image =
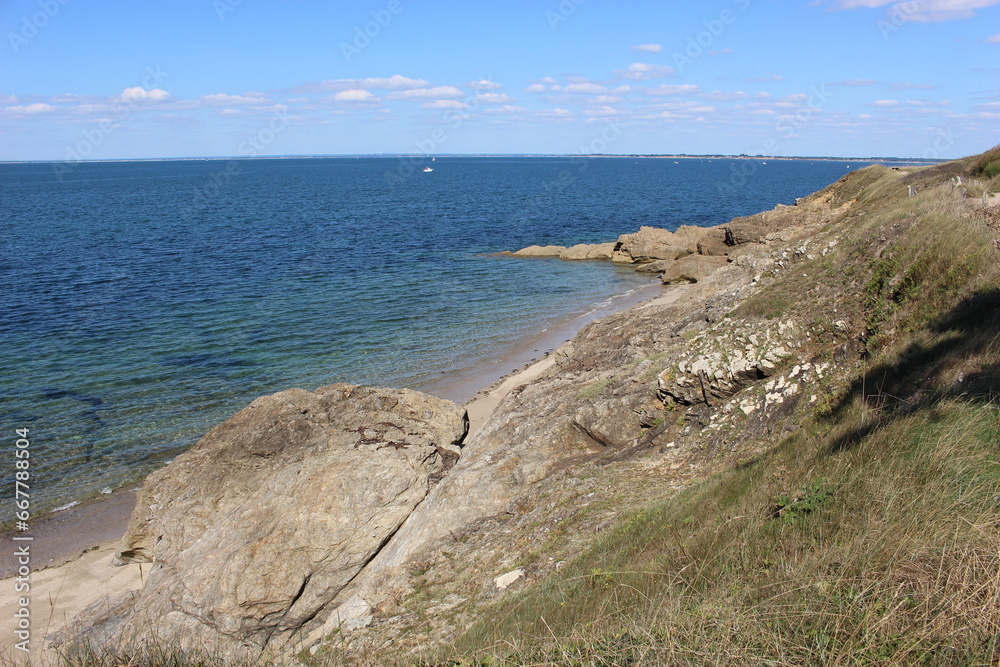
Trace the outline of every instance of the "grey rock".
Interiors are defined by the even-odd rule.
[[[704,280],[728,263],[728,258],[698,255],[690,255],[675,261],[665,266],[661,278],[662,284],[696,283]]]
[[[339,384],[311,392],[295,389],[259,398],[229,420],[212,429],[192,449],[146,478],[119,554],[122,560],[154,563],[124,625],[124,638],[219,652],[231,657],[255,657],[267,650],[282,650],[296,639],[384,545],[457,457],[453,449],[467,433],[467,415],[453,403],[408,390],[375,389]]]

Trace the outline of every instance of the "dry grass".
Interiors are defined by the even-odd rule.
[[[880,168],[846,181],[833,198],[855,198],[859,202],[840,222],[849,238],[835,262],[816,275],[831,282],[810,301],[800,285],[774,283],[764,298],[791,301],[798,312],[830,301],[864,314],[870,360],[826,413],[807,420],[802,429],[756,460],[692,487],[668,502],[636,511],[613,531],[597,538],[588,552],[542,584],[503,601],[447,651],[423,659],[422,665],[996,665],[1000,656],[1000,416],[996,396],[1000,386],[1000,272],[990,230],[973,224],[972,202],[946,180],[979,164],[973,160],[902,176]],[[919,195],[909,198],[903,180],[919,184]]]

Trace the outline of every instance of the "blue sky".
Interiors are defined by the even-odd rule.
[[[380,153],[702,153],[960,158],[1000,143],[1000,0],[715,0],[696,2],[609,0],[513,0],[481,2],[438,0],[279,1],[275,0],[0,0],[0,160],[41,160]]]

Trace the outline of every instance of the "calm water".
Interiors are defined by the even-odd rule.
[[[431,174],[417,173],[389,184],[385,173],[398,173],[400,161],[389,157],[237,161],[180,161],[79,164],[58,179],[51,164],[0,164],[0,342],[0,421],[10,441],[15,427],[32,429],[33,508],[36,513],[131,483],[197,440],[209,428],[258,396],[294,386],[312,388],[339,381],[415,387],[507,352],[520,338],[550,322],[648,282],[631,271],[606,264],[511,260],[487,254],[537,243],[604,242],[644,225],[716,224],[793,200],[827,185],[848,171],[843,162],[770,162],[757,168],[747,186],[719,191],[717,181],[730,182],[734,161],[605,158],[585,162],[559,158],[441,158]],[[13,465],[5,467],[5,488],[12,487]],[[6,503],[0,521],[12,518]]]

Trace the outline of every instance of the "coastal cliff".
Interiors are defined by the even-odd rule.
[[[1000,617],[995,498],[1000,486],[995,468],[1000,312],[1000,211],[982,167],[1000,158],[998,149],[985,155],[927,169],[868,167],[799,202],[708,229],[643,230],[602,246],[518,251],[514,255],[622,261],[662,276],[662,297],[591,324],[555,353],[550,369],[509,391],[481,428],[467,436],[463,409],[414,392],[337,385],[312,392],[295,390],[259,399],[146,481],[121,550],[121,558],[154,563],[143,590],[90,608],[77,622],[77,637],[141,650],[145,640],[230,660],[358,661],[385,665],[418,651],[433,665],[459,655],[487,655],[505,665],[560,655],[654,656],[657,660],[783,661],[865,654],[880,644],[897,663],[919,656],[993,656]],[[809,627],[777,619],[782,597]],[[936,579],[930,573],[947,563],[957,576]],[[962,493],[943,498],[962,479]],[[904,630],[921,617],[924,630]]]

